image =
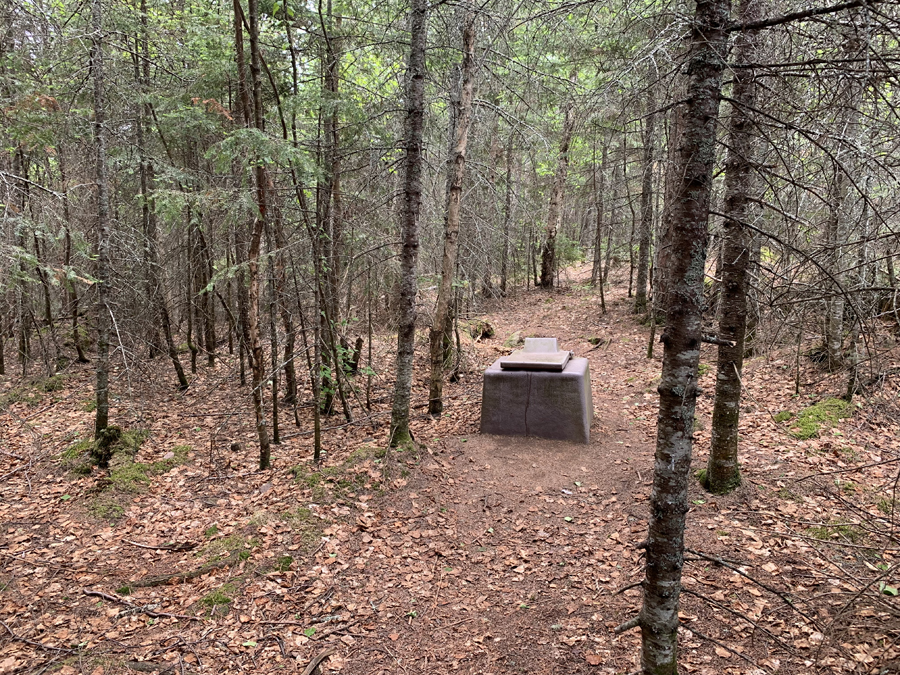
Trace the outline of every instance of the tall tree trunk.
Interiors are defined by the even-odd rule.
[[[58,148],[57,156],[60,174],[65,236],[64,266],[68,277],[71,266],[72,240],[70,227],[71,219],[70,206],[68,196],[68,181],[65,166],[65,153],[62,148]],[[77,363],[87,363],[88,359],[84,353],[78,324],[79,312],[79,299],[75,280],[66,279],[67,302],[72,318],[72,337],[77,356]]]
[[[249,299],[248,312],[249,349],[251,356],[251,383],[257,430],[260,447],[259,468],[264,470],[270,466],[270,441],[262,401],[262,389],[265,378],[265,365],[261,340],[260,317],[260,274],[259,267],[262,238],[267,217],[267,176],[265,167],[260,162],[255,169],[255,186],[258,212],[253,220],[248,255]],[[257,130],[264,131],[264,121],[262,112],[258,17],[258,0],[249,0],[248,9],[250,52],[250,70],[252,90],[253,122]]]
[[[500,287],[501,296],[507,296],[508,274],[510,247],[510,231],[513,219],[513,201],[515,186],[515,165],[519,158],[513,154],[514,147],[513,143],[516,127],[511,127],[506,152],[506,167],[504,213],[501,256]]]
[[[601,153],[601,159],[599,170],[596,164],[596,157],[592,157],[592,187],[595,210],[594,256],[593,260],[591,280],[592,285],[599,285],[602,292],[603,282],[603,273],[602,244],[605,200],[604,195],[606,189],[605,178],[607,159],[607,145],[604,141]],[[594,146],[593,152],[595,156],[596,149]]]
[[[725,344],[718,345],[717,374],[711,436],[711,446],[705,483],[708,490],[718,494],[730,492],[741,483],[738,461],[738,428],[740,413],[741,379],[747,311],[747,275],[750,259],[749,234],[745,224],[749,217],[749,204],[754,195],[754,166],[757,150],[751,122],[746,115],[756,107],[757,91],[756,74],[752,68],[735,68],[733,78],[733,90],[725,181],[725,219],[723,225],[722,264],[718,336],[733,342],[733,346]],[[733,48],[735,63],[746,65],[756,63],[758,54],[758,33],[749,31],[738,35]],[[761,0],[741,0],[738,14],[740,23],[754,22],[761,17]]]
[[[109,420],[109,358],[110,314],[109,297],[111,276],[109,266],[110,226],[109,210],[110,206],[107,167],[107,145],[104,60],[103,39],[103,21],[101,0],[92,0],[92,18],[91,71],[93,83],[94,137],[96,161],[97,211],[97,266],[96,270],[97,286],[97,343],[95,439],[108,428]]]
[[[326,334],[333,335],[332,353],[337,357],[334,364],[336,369],[342,367],[338,349],[341,320],[340,306],[343,253],[343,205],[341,187],[341,156],[340,141],[339,88],[341,49],[341,40],[332,32],[340,27],[340,17],[335,19],[332,12],[332,1],[327,1],[327,21],[323,23],[326,52],[325,75],[325,97],[328,104],[326,119],[326,157],[329,207],[323,240],[323,252],[326,265],[325,274],[325,298],[328,314],[332,323]]]
[[[456,266],[460,220],[460,204],[473,99],[475,60],[475,12],[468,2],[463,8],[462,46],[463,52],[458,89],[453,96],[451,118],[451,142],[445,205],[445,222],[441,280],[439,285],[433,324],[430,331],[430,357],[431,361],[430,388],[428,411],[432,415],[440,415],[443,410],[442,398],[444,359],[449,338],[449,313],[453,279]]]
[[[638,251],[633,311],[637,313],[645,313],[648,308],[648,284],[651,238],[653,219],[653,174],[655,131],[655,109],[656,105],[652,85],[649,90],[643,138],[642,176],[638,241]]]
[[[541,261],[540,284],[541,288],[552,288],[556,267],[556,239],[562,221],[563,201],[569,161],[569,148],[574,121],[572,111],[572,100],[570,96],[564,105],[562,132],[548,211],[548,217],[544,241],[541,251]],[[569,79],[574,82],[577,73],[573,72]]]
[[[280,206],[276,206],[274,216],[274,233],[276,252],[274,260],[275,268],[275,294],[281,316],[283,329],[285,334],[283,365],[285,380],[284,392],[282,400],[287,405],[294,405],[297,400],[297,383],[294,359],[295,340],[296,340],[292,313],[289,307],[285,266],[285,251],[287,247],[287,242],[284,232],[284,225],[282,212]]]
[[[215,365],[216,351],[216,346],[214,288],[206,290],[212,281],[214,273],[213,266],[213,256],[208,243],[202,229],[202,218],[198,220],[197,231],[199,259],[197,263],[199,283],[198,288],[200,304],[199,312],[203,320],[203,336],[204,348],[207,354],[207,364],[210,368]]]
[[[415,342],[416,298],[417,289],[416,272],[418,253],[418,224],[422,195],[421,185],[424,115],[424,89],[426,70],[425,55],[427,38],[428,0],[411,0],[410,15],[410,52],[406,76],[406,89],[404,99],[406,106],[403,201],[401,219],[400,291],[398,305],[399,312],[396,369],[390,432],[390,443],[392,447],[409,444],[412,440],[409,427],[411,383]]]
[[[691,461],[692,438],[701,337],[701,316],[709,207],[716,142],[716,128],[727,35],[724,28],[729,19],[729,0],[697,0],[690,45],[688,94],[685,113],[685,129],[674,168],[674,196],[665,247],[664,263],[669,275],[668,319],[662,338],[664,353],[659,391],[660,397],[650,522],[647,542],[644,599],[638,622],[642,632],[641,666],[644,673],[652,675],[675,675],[679,601],[684,553],[684,524],[688,509],[687,492]]]
[[[142,215],[146,249],[145,254],[147,262],[147,281],[152,312],[159,318],[168,355],[175,371],[179,389],[186,390],[189,384],[180,360],[174,339],[168,307],[159,271],[158,238],[158,225],[153,192],[155,184],[155,173],[152,161],[147,155],[145,145],[145,131],[152,113],[149,101],[145,101],[138,110],[137,133],[140,168],[140,180]],[[139,40],[140,66],[136,68],[136,77],[145,97],[149,94],[150,80],[150,60],[147,0],[141,0],[140,11],[141,34]],[[157,328],[153,325],[151,339],[156,340]]]

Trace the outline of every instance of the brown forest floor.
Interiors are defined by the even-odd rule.
[[[581,267],[555,292],[528,291],[495,303],[481,317],[494,325],[496,336],[466,344],[467,376],[447,388],[447,413],[437,422],[414,410],[418,452],[384,454],[391,384],[391,340],[379,343],[372,418],[348,427],[335,415],[324,438],[328,457],[321,472],[312,467],[307,407],[299,429],[288,419],[270,471],[256,472],[250,405],[230,361],[199,369],[189,393],[177,394],[164,360],[118,368],[112,421],[151,432],[136,457],[150,469],[112,482],[101,470],[79,478],[62,452],[91,433],[91,366],[68,370],[58,391],[42,392],[6,378],[1,383],[9,403],[0,418],[0,673],[108,674],[141,671],[303,673],[314,657],[331,648],[320,669],[356,675],[450,673],[628,673],[636,670],[639,630],[616,636],[611,629],[635,615],[640,601],[640,581],[651,477],[659,358],[645,359],[649,330],[635,319],[622,289],[609,292],[605,317]],[[790,436],[791,422],[774,422],[773,413],[799,410],[844,389],[839,378],[829,378],[803,359],[803,396],[793,397],[793,355],[775,350],[746,363],[741,447],[744,485],[727,497],[710,497],[692,480],[687,548],[730,561],[722,567],[694,554],[685,569],[680,663],[687,673],[897,672],[900,605],[890,592],[900,581],[896,516],[888,506],[898,477],[897,391],[884,383],[851,417],[803,442]],[[591,362],[595,417],[589,446],[478,435],[481,370],[507,349],[502,343],[515,333],[552,336]],[[705,346],[695,449],[695,468],[705,466],[714,380],[715,348]],[[143,588],[140,582],[156,575],[195,571],[214,563],[192,579]],[[424,343],[417,354],[416,403],[426,400]],[[233,440],[252,448],[239,454],[227,449]],[[177,446],[192,446],[183,464]]]

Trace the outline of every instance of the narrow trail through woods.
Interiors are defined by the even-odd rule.
[[[446,388],[448,407],[439,421],[417,414],[412,426],[419,450],[386,453],[386,399],[360,424],[328,423],[326,464],[319,470],[310,463],[309,426],[284,427],[286,441],[275,449],[273,471],[253,470],[251,408],[229,365],[201,372],[185,396],[174,394],[167,374],[119,371],[116,388],[132,382],[132,395],[115,401],[112,418],[124,426],[150,430],[128,472],[72,474],[73,442],[90,434],[90,371],[68,375],[65,389],[37,403],[17,403],[4,409],[0,496],[0,671],[105,674],[155,668],[162,672],[304,672],[317,655],[332,649],[320,666],[327,673],[626,673],[635,671],[639,632],[614,635],[612,628],[633,617],[641,603],[642,553],[636,546],[646,535],[655,428],[657,359],[646,359],[648,329],[640,324],[621,288],[609,291],[605,316],[583,268],[572,271],[557,291],[529,290],[493,303],[481,317],[494,327],[495,337],[467,342],[465,377]],[[721,567],[695,555],[685,569],[680,662],[688,673],[853,671],[886,661],[885,642],[838,617],[855,588],[847,574],[870,541],[860,537],[846,550],[812,536],[807,523],[828,522],[835,504],[832,477],[819,481],[814,473],[890,457],[896,449],[896,429],[870,422],[845,421],[838,435],[797,442],[769,414],[789,400],[792,383],[777,357],[748,362],[742,452],[745,485],[728,497],[710,497],[692,480],[687,547],[735,564]],[[590,445],[478,435],[481,370],[509,349],[510,337],[557,336],[562,347],[590,359],[594,413]],[[707,372],[698,412],[695,467],[704,466],[713,385]],[[426,349],[416,356],[414,404],[427,398]],[[853,616],[878,617],[883,609],[875,601],[853,609]],[[389,391],[390,373],[380,372],[374,399]],[[823,641],[840,632],[844,644],[822,651]],[[890,480],[892,469],[875,467],[870,479]],[[226,450],[231,440],[249,444],[241,454]],[[384,339],[377,362],[385,362],[392,345]],[[824,594],[832,599],[814,606],[805,602]]]

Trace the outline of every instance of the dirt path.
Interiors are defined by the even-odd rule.
[[[0,672],[102,675],[152,667],[172,673],[302,673],[315,656],[330,651],[321,668],[355,675],[451,673],[627,673],[635,670],[638,631],[616,636],[611,630],[639,609],[643,554],[634,546],[645,537],[654,440],[658,359],[646,359],[647,329],[637,323],[622,290],[610,292],[604,317],[581,269],[557,292],[528,291],[502,301],[485,314],[496,336],[467,345],[468,370],[460,383],[447,385],[447,409],[439,421],[418,413],[412,428],[421,445],[417,453],[384,452],[390,372],[377,377],[371,417],[348,427],[333,419],[326,434],[327,461],[320,471],[310,464],[309,420],[286,432],[272,471],[255,472],[253,453],[226,450],[232,439],[253,445],[249,406],[229,362],[199,373],[186,397],[173,394],[167,374],[119,372],[118,386],[134,381],[133,397],[118,402],[113,418],[152,431],[136,457],[143,474],[75,476],[68,446],[90,432],[90,371],[68,374],[64,388],[36,403],[14,403],[0,420],[5,438],[0,471]],[[765,401],[791,392],[780,360],[750,362],[744,375],[751,399],[742,429],[745,486],[729,497],[711,498],[693,484],[687,538],[689,548],[737,562],[726,568],[697,557],[686,566],[680,662],[686,673],[849,671],[883,661],[893,644],[887,634],[853,632],[853,621],[836,622],[839,607],[860,588],[844,573],[857,551],[818,545],[804,523],[827,520],[835,501],[828,481],[794,483],[790,477],[821,470],[833,438],[793,442],[771,422]],[[590,359],[595,416],[589,445],[478,435],[481,374],[514,336],[558,336],[562,347]],[[893,439],[861,425],[841,432],[840,441],[861,463],[888,456]],[[711,396],[699,402],[696,467],[703,466]],[[425,357],[418,355],[415,400],[425,400]],[[818,649],[830,629],[850,646],[828,652]],[[184,574],[168,585],[142,586],[152,576]],[[389,362],[390,342],[378,345],[377,363]],[[858,616],[881,616],[877,603],[865,606]],[[879,496],[860,492],[872,514]],[[788,593],[805,613],[803,618],[785,602]],[[858,561],[891,565],[888,555]],[[835,461],[848,467],[850,452]]]

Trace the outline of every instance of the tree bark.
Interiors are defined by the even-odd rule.
[[[468,3],[464,8],[462,39],[463,54],[458,91],[453,94],[451,120],[451,142],[445,205],[445,221],[441,280],[439,285],[433,324],[430,331],[430,356],[431,364],[429,401],[428,410],[430,415],[440,415],[443,410],[442,390],[443,386],[444,357],[447,350],[450,300],[458,250],[458,238],[460,226],[460,204],[465,165],[466,151],[471,118],[474,86],[475,54],[475,13]]]
[[[264,361],[260,330],[260,280],[259,263],[262,239],[267,215],[266,189],[267,185],[266,170],[261,164],[254,170],[257,212],[250,225],[250,238],[247,256],[248,286],[245,307],[246,345],[251,372],[251,392],[260,449],[259,468],[264,469],[270,466],[270,441],[263,407]],[[250,74],[253,97],[247,91],[244,62],[242,11],[239,0],[234,0],[236,56],[238,67],[242,115],[245,124],[264,131],[262,111],[259,50],[258,38],[258,9],[257,0],[248,0],[248,21],[250,45]],[[242,248],[239,236],[238,249]]]
[[[756,108],[757,91],[756,74],[752,68],[735,68],[733,78],[733,97],[735,101],[731,108],[725,182],[725,219],[723,225],[722,264],[718,337],[734,344],[719,344],[718,349],[716,387],[712,421],[711,445],[705,483],[708,490],[717,494],[728,493],[740,484],[740,471],[738,461],[738,427],[740,415],[741,377],[747,319],[747,278],[750,259],[749,234],[745,224],[749,217],[749,201],[754,195],[754,164],[757,150],[747,112]],[[735,38],[734,57],[736,64],[754,64],[759,52],[757,32],[743,32]],[[761,0],[740,0],[739,21],[744,22],[756,21],[762,14]]]
[[[642,173],[639,231],[638,236],[638,251],[633,312],[637,314],[644,313],[648,310],[648,289],[649,267],[652,227],[653,223],[653,174],[655,131],[655,109],[656,105],[652,85],[649,90],[643,142]]]
[[[421,185],[424,114],[424,89],[426,70],[425,55],[427,36],[428,0],[411,0],[410,17],[410,52],[407,70],[405,100],[406,107],[403,203],[401,217],[401,237],[399,310],[396,373],[391,420],[390,443],[392,447],[409,444],[412,440],[409,428],[410,399],[415,338],[415,304],[417,288],[416,271],[419,244],[417,231],[422,195]]]
[[[109,296],[110,286],[109,247],[110,243],[109,192],[107,168],[107,132],[105,122],[106,111],[103,36],[103,20],[101,0],[92,0],[91,26],[92,30],[91,57],[91,69],[93,84],[94,134],[96,169],[97,203],[97,266],[96,270],[97,286],[97,334],[96,395],[95,438],[99,438],[102,432],[107,429],[109,422],[109,352],[110,318]]]
[[[859,135],[860,104],[862,96],[861,83],[853,73],[842,73],[839,77],[835,106],[839,106],[836,116],[837,127],[834,131],[835,145],[832,155],[832,176],[828,190],[829,213],[825,226],[825,243],[828,255],[826,265],[830,275],[829,283],[831,296],[826,302],[824,343],[827,367],[831,372],[840,369],[844,363],[843,355],[845,298],[843,288],[844,274],[843,270],[846,244],[854,217],[854,204],[850,197],[851,176],[855,170],[852,147]],[[845,59],[857,58],[863,50],[863,45],[851,26],[844,38],[843,48]]]
[[[591,283],[595,286],[599,285],[602,296],[603,282],[603,258],[602,243],[604,228],[604,217],[606,182],[606,174],[608,150],[608,144],[602,139],[603,144],[599,172],[596,163],[596,157],[593,157],[592,165],[592,186],[595,210],[595,220],[594,255],[592,269]]]
[[[502,238],[500,283],[500,294],[505,297],[507,293],[510,244],[510,230],[513,218],[513,201],[515,186],[515,164],[519,159],[513,155],[513,141],[516,130],[514,126],[510,131],[506,152],[506,166],[504,216]]]
[[[688,96],[685,113],[685,128],[673,170],[675,179],[673,200],[663,262],[669,273],[668,320],[662,337],[664,353],[659,391],[660,396],[650,522],[647,543],[643,606],[638,620],[642,634],[641,666],[647,675],[675,675],[679,601],[684,553],[684,524],[688,509],[687,490],[691,463],[692,433],[697,389],[696,385],[701,341],[701,316],[704,272],[708,239],[707,225],[716,142],[716,128],[727,35],[724,29],[729,19],[729,0],[697,0],[688,58]]]
[[[548,217],[544,241],[541,252],[541,261],[540,284],[541,288],[552,288],[556,266],[556,238],[561,224],[564,195],[569,161],[569,148],[573,126],[572,101],[570,97],[566,102],[564,107],[562,132],[548,211]],[[569,79],[574,82],[576,76],[574,71]]]

